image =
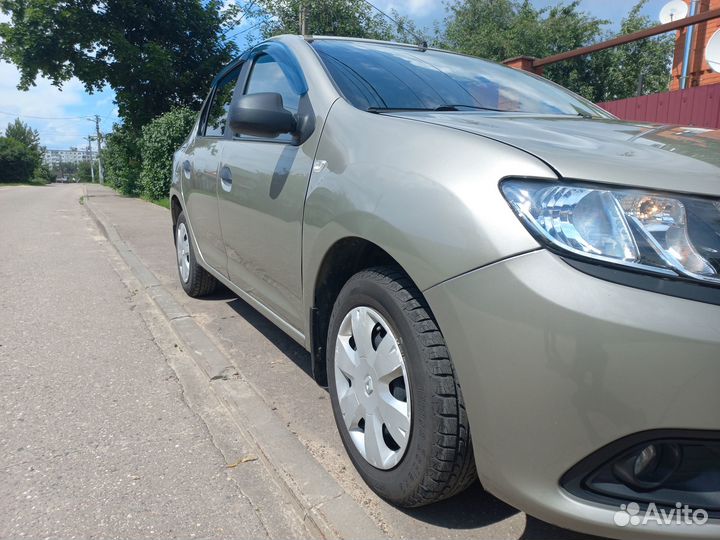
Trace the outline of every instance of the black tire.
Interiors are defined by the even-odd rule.
[[[421,293],[404,272],[392,267],[374,267],[360,272],[352,277],[342,289],[335,303],[329,325],[327,351],[327,371],[329,378],[329,390],[335,419],[344,445],[354,465],[370,488],[387,501],[402,507],[418,507],[451,497],[471,485],[477,478],[468,421],[461,392],[444,339]],[[410,438],[401,461],[393,469],[383,470],[373,467],[360,453],[353,443],[342,417],[337,395],[334,364],[335,342],[343,319],[354,307],[367,306],[379,312],[391,326],[396,336],[405,362],[411,397],[411,419]]]
[[[176,257],[176,264],[181,285],[186,293],[191,297],[195,298],[205,296],[214,292],[218,286],[218,281],[197,262],[193,247],[193,243],[189,237],[190,232],[184,211],[179,214],[175,227],[174,240],[177,248],[178,237],[177,232],[182,224],[185,228],[188,242],[189,252],[189,272],[188,279],[184,281],[178,260]]]

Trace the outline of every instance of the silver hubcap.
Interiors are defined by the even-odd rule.
[[[189,239],[187,229],[184,223],[181,223],[177,228],[176,246],[179,271],[183,282],[187,283],[190,271],[190,250]]]
[[[335,346],[335,383],[340,409],[345,425],[358,452],[374,467],[385,470],[393,468],[403,457],[409,440],[411,407],[409,386],[405,363],[396,339],[390,326],[378,312],[368,307],[355,307],[347,314],[341,323]]]

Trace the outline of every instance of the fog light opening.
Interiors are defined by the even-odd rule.
[[[679,445],[672,443],[651,443],[619,459],[613,466],[613,473],[624,484],[638,491],[650,491],[660,488],[670,479],[680,466],[682,461],[682,451]]]

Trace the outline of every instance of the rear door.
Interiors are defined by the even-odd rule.
[[[315,136],[297,146],[289,134],[271,138],[261,138],[230,133],[223,148],[219,197],[221,227],[228,255],[228,272],[232,281],[298,330],[303,327],[301,267],[302,221],[304,202],[318,140]],[[274,53],[282,44],[272,44],[251,55],[244,70],[237,91],[246,94],[273,92],[282,94],[284,107],[295,113],[302,107],[311,107],[307,93],[296,81],[305,79],[287,49]]]
[[[220,227],[218,199],[218,187],[221,156],[228,110],[241,68],[240,65],[230,71],[218,81],[214,87],[200,123],[198,134],[186,152],[189,172],[183,175],[183,194],[187,207],[193,234],[202,256],[206,263],[223,275],[227,276],[227,257]]]

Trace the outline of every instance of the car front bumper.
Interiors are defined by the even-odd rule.
[[[424,291],[444,334],[459,377],[468,412],[480,478],[485,488],[505,501],[545,521],[587,533],[622,538],[720,538],[720,521],[712,518],[703,525],[654,524],[618,526],[613,520],[621,504],[600,503],[570,494],[559,483],[564,474],[582,460],[618,439],[649,430],[701,430],[717,434],[720,430],[720,306],[676,298],[607,282],[580,272],[549,251],[540,250],[502,261],[462,275]]]

